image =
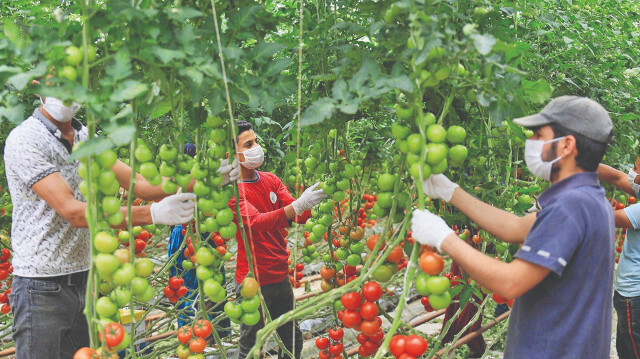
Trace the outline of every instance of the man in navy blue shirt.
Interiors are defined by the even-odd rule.
[[[604,359],[610,356],[614,259],[614,218],[611,206],[606,200],[604,190],[599,184],[596,170],[605,152],[612,133],[612,123],[605,109],[593,100],[572,96],[562,96],[550,102],[540,113],[514,120],[516,124],[534,129],[534,134],[525,144],[525,159],[529,170],[535,175],[553,183],[537,200],[542,210],[522,218],[479,201],[442,175],[432,176],[423,183],[424,194],[450,202],[481,227],[501,240],[523,244],[511,263],[505,263],[479,252],[457,237],[442,219],[428,211],[418,210],[413,212],[412,235],[417,241],[444,251],[479,283],[507,299],[516,298],[511,314],[504,359],[518,358],[583,358]]]

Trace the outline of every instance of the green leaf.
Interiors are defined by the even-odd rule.
[[[474,41],[474,45],[477,51],[482,55],[487,55],[491,52],[493,47],[496,43],[497,40],[490,34],[482,34],[484,35],[476,34],[472,34],[471,37]]]
[[[326,119],[330,117],[333,113],[335,106],[332,100],[328,98],[320,98],[308,107],[303,114],[301,120],[301,125],[306,126],[315,124],[323,122]]]
[[[19,104],[6,107],[0,107],[0,119],[5,118],[10,122],[15,125],[19,125],[26,118],[24,114],[26,109],[26,104]]]
[[[154,51],[154,55],[159,59],[165,64],[170,62],[175,59],[181,59],[185,57],[184,52],[179,50],[174,50],[163,48],[155,45],[152,49]]]
[[[545,79],[540,79],[536,81],[523,80],[523,88],[525,93],[533,103],[541,104],[545,102],[552,96],[553,90],[551,86]]]
[[[68,160],[68,162],[78,159],[86,158],[93,155],[96,155],[114,147],[114,143],[110,139],[106,137],[101,136],[99,137],[95,137],[83,143],[77,150],[73,151]]]
[[[152,119],[155,119],[167,113],[171,110],[171,104],[169,99],[167,98],[159,104],[156,107],[151,116]]]
[[[136,127],[132,124],[127,124],[125,125],[120,125],[114,130],[108,133],[108,137],[116,146],[120,146],[128,144],[132,141],[134,136],[136,132]]]
[[[5,36],[17,47],[21,49],[25,47],[30,40],[27,34],[23,34],[18,26],[14,23],[7,19],[3,22],[4,32]]]
[[[32,78],[41,76],[45,74],[47,65],[44,61],[43,63],[41,63],[35,68],[29,71],[17,74],[12,76],[7,80],[7,84],[13,86],[20,91],[24,89]]]
[[[459,302],[460,308],[464,308],[471,298],[474,293],[474,286],[470,285],[465,285],[464,288],[461,293],[459,298]]]
[[[169,8],[165,10],[169,18],[181,22],[191,18],[203,16],[203,13],[195,9],[188,7],[181,7],[177,8]]]
[[[146,84],[139,82],[135,80],[127,80],[126,82],[120,83],[116,90],[112,93],[109,99],[114,102],[121,102],[132,99],[146,92],[148,88]]]

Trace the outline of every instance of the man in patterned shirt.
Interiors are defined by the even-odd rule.
[[[22,359],[37,358],[71,358],[77,349],[89,345],[89,333],[84,311],[87,276],[90,265],[91,242],[85,215],[86,204],[79,188],[78,161],[67,162],[74,144],[88,139],[88,129],[73,117],[81,106],[75,102],[67,107],[59,98],[47,97],[41,99],[41,104],[28,119],[11,131],[6,141],[4,157],[8,185],[14,207],[12,233],[14,277],[9,298],[14,317],[13,332],[17,356]],[[131,220],[133,225],[155,224],[174,225],[192,220],[196,195],[188,193],[167,196],[159,186],[152,186],[137,174],[134,195],[146,200],[164,199],[151,205],[133,207]],[[132,169],[118,160],[112,168],[121,187],[128,188]],[[119,226],[126,227],[126,219]]]

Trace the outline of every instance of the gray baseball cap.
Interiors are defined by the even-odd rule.
[[[593,100],[585,97],[571,96],[562,96],[554,99],[543,108],[539,113],[521,118],[514,119],[513,122],[524,127],[536,127],[551,124],[556,124],[566,129],[582,135],[596,141],[604,143],[608,143],[611,139],[613,125],[608,113],[600,104]]]

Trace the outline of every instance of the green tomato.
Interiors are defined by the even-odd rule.
[[[119,308],[127,307],[130,303],[132,295],[131,291],[125,288],[120,287],[116,287],[112,293],[111,294],[110,298],[112,302],[116,303]]]
[[[135,150],[134,155],[137,161],[141,163],[145,163],[151,161],[153,157],[153,155],[151,151],[147,146],[143,144],[139,144]]]
[[[408,151],[409,151],[416,154],[421,153],[426,144],[425,140],[420,133],[413,133],[407,137],[407,141]]]
[[[382,173],[378,178],[377,183],[379,190],[385,192],[389,192],[393,190],[396,179],[394,175],[387,173]]]
[[[194,267],[194,263],[189,260],[183,260],[182,263],[182,267],[183,269],[189,271],[187,270],[192,270]]]
[[[111,196],[107,196],[102,199],[102,210],[107,214],[113,214],[119,211],[120,211],[120,202],[117,197]]]
[[[221,226],[225,226],[229,224],[233,221],[234,216],[233,211],[229,208],[224,208],[217,213],[216,218],[217,223]]]
[[[70,46],[65,49],[65,61],[68,65],[72,65],[73,66],[78,65],[81,61],[83,57],[83,53],[82,52],[78,47],[74,46]]]
[[[451,302],[451,296],[449,292],[445,292],[441,295],[430,295],[429,298],[429,302],[432,307],[433,308],[437,310],[444,309],[448,307]]]
[[[242,315],[241,319],[243,324],[248,326],[252,326],[256,324],[260,321],[261,316],[259,311],[255,311],[253,312],[246,312]]]
[[[59,75],[73,82],[76,81],[77,77],[77,73],[75,69],[73,67],[69,66],[64,66],[60,71]]]
[[[429,286],[427,286],[427,281],[429,280],[429,276],[427,273],[420,271],[416,277],[416,291],[421,294],[419,295],[427,296],[432,293],[429,290]]]
[[[112,254],[98,253],[94,258],[94,262],[98,271],[100,277],[106,277],[110,275],[116,271],[120,266],[120,262],[116,256]]]
[[[241,303],[242,310],[246,313],[248,312],[252,312],[257,311],[260,306],[260,301],[259,296],[255,296],[251,298],[243,300]]]
[[[134,266],[129,263],[124,263],[121,268],[120,268],[113,273],[113,282],[117,285],[121,286],[125,286],[130,284],[135,275],[135,270]]]
[[[342,248],[338,248],[335,252],[335,255],[338,260],[345,260],[348,256],[349,255],[347,251],[346,250]]]
[[[202,281],[206,281],[207,279],[211,279],[213,276],[213,271],[207,267],[202,265],[200,265],[196,267],[196,277]]]
[[[436,124],[433,125],[429,126],[427,129],[426,135],[427,139],[431,142],[438,143],[444,143],[447,137],[447,132],[443,126]]]
[[[243,315],[243,310],[241,305],[233,302],[227,302],[224,307],[224,310],[225,314],[231,318],[239,318]]]
[[[147,279],[140,277],[137,277],[137,276],[132,279],[131,284],[131,290],[133,294],[137,296],[143,294],[149,286],[149,283]]]
[[[215,279],[211,278],[210,278],[205,281],[204,280],[203,289],[204,293],[210,298],[217,298],[220,296],[220,292],[224,293],[225,291],[224,289],[219,282],[215,281]]]
[[[118,211],[118,212],[112,214],[108,216],[107,220],[108,222],[111,226],[115,226],[119,225],[123,222],[124,218],[124,214],[122,212]]]
[[[393,273],[391,269],[387,266],[386,265],[382,265],[375,270],[373,274],[373,278],[378,282],[384,283],[390,280],[393,275]]]
[[[118,237],[121,243],[128,243],[130,240],[130,235],[128,231],[125,231],[123,230],[119,232]]]
[[[466,137],[466,131],[463,127],[459,126],[451,126],[447,131],[447,141],[451,143],[452,144],[458,144],[463,142]]]
[[[356,266],[360,264],[361,262],[361,256],[357,254],[350,254],[346,259],[347,264],[351,266]]]
[[[431,276],[426,279],[425,283],[427,291],[432,294],[441,295],[448,291],[450,287],[450,283],[449,279],[443,276]]]
[[[159,155],[161,160],[170,162],[174,161],[177,157],[178,152],[176,147],[175,147],[171,145],[163,144],[159,149]]]
[[[468,151],[466,147],[462,145],[455,145],[449,149],[448,158],[452,161],[450,162],[460,163],[464,162],[468,154]]]
[[[231,223],[229,224],[221,227],[219,232],[222,238],[227,239],[229,239],[235,237],[238,230],[238,229],[235,223]]]
[[[427,163],[431,165],[435,165],[439,163],[443,160],[447,158],[447,156],[449,149],[447,145],[442,143],[429,143],[427,146],[428,150],[426,158]]]
[[[134,265],[136,275],[142,277],[147,277],[153,273],[154,266],[152,261],[150,259],[146,258],[141,258],[137,260],[136,261]]]
[[[119,247],[119,243],[117,239],[112,235],[106,232],[99,232],[95,237],[93,242],[95,247],[99,252],[106,253],[111,253],[115,251]]]
[[[97,163],[103,168],[105,169],[109,169],[116,163],[117,159],[117,155],[114,150],[108,149],[97,155],[96,158]]]
[[[117,305],[111,301],[108,297],[101,297],[96,301],[96,305],[95,307],[96,311],[101,318],[107,318],[111,317],[115,315],[118,309]]]

